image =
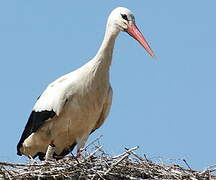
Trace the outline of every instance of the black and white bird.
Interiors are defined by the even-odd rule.
[[[153,52],[136,25],[134,16],[129,9],[122,7],[118,7],[112,11],[108,18],[104,39],[95,57],[78,69],[59,78],[50,84],[48,86],[42,94],[37,100],[34,106],[24,130],[17,146],[17,155],[25,155],[34,158],[38,156],[43,160],[49,144],[55,145],[54,159],[55,158],[63,157],[72,151],[77,144],[77,152],[79,155],[81,147],[83,148],[90,134],[101,126],[106,118],[110,110],[112,99],[112,89],[109,80],[109,72],[115,40],[118,35],[121,31],[125,31],[140,43],[153,58],[154,54]]]

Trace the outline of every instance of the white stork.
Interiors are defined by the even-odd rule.
[[[109,70],[112,59],[113,50],[116,37],[118,36],[119,32],[124,31],[126,32],[138,41],[153,58],[154,56],[153,52],[141,33],[135,24],[135,17],[129,9],[122,7],[118,7],[112,11],[108,18],[104,39],[95,57],[80,68],[59,78],[50,84],[48,86],[42,94],[37,100],[28,120],[17,147],[17,154],[35,158],[38,156],[41,161],[44,157],[49,144],[55,146],[55,150],[53,157],[57,159],[63,157],[72,151],[77,144],[77,154],[79,154],[81,148],[83,148],[87,140],[88,136],[102,125],[108,114],[111,106],[112,98],[112,89],[109,80]]]

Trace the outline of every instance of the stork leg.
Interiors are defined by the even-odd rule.
[[[49,160],[53,159],[53,156],[55,151],[55,147],[56,147],[53,140],[52,140],[49,145],[46,152],[45,159],[45,160]]]
[[[76,158],[80,158],[81,156],[81,151],[82,153],[81,149],[77,149],[77,153]]]
[[[82,138],[78,138],[77,141],[77,156],[75,157],[79,158],[81,155],[83,149],[88,138],[88,135],[83,136]]]

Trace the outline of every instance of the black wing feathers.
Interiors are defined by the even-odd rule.
[[[22,155],[20,151],[20,148],[25,139],[29,137],[33,132],[35,132],[43,125],[44,121],[48,120],[49,118],[53,118],[56,114],[53,110],[49,111],[45,110],[45,111],[38,112],[32,111],[32,112],[30,116],[23,132],[19,142],[17,146],[17,153],[18,155]]]

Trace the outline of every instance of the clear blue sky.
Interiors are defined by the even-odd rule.
[[[125,33],[121,33],[116,41],[111,72],[111,81],[114,92],[113,103],[110,115],[105,123],[89,140],[103,134],[102,143],[107,151],[112,154],[120,153],[126,147],[140,146],[139,154],[146,154],[149,158],[160,156],[167,158],[185,158],[192,168],[203,170],[207,165],[216,164],[215,154],[216,150],[215,138],[216,134],[216,53],[216,25],[215,21],[216,13],[216,1],[212,0],[206,1],[189,0],[174,1],[170,0],[156,1],[130,1],[125,2],[113,0],[105,1],[68,1],[41,0],[33,1],[12,1],[0,1],[0,75],[1,87],[0,100],[1,115],[0,138],[0,161],[22,161],[27,158],[16,156],[16,146],[36,99],[50,82],[58,77],[79,67],[92,58],[97,51],[103,38],[107,17],[112,9],[118,6],[124,6],[134,11],[137,25],[143,33],[157,56],[157,60],[152,60],[138,43]]]

